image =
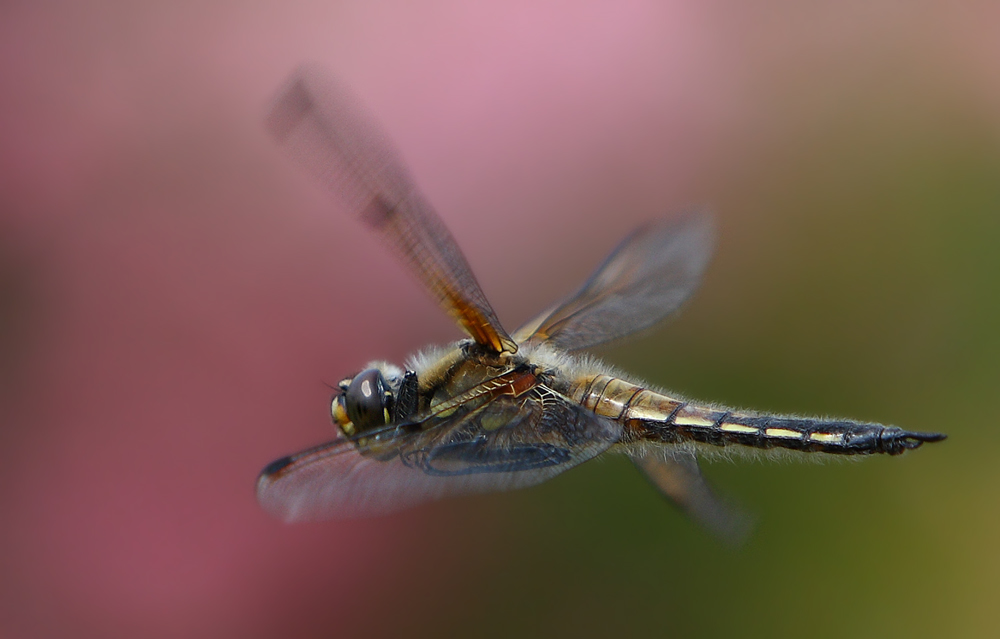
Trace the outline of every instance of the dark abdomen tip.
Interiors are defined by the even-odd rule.
[[[926,442],[937,442],[946,439],[948,435],[941,433],[933,433],[909,432],[895,427],[885,428],[880,437],[881,448],[885,452],[892,455],[899,454],[907,450],[916,449]]]

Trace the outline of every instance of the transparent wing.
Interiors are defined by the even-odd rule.
[[[697,287],[710,259],[714,242],[714,227],[711,216],[699,211],[668,223],[652,223],[639,228],[624,240],[588,280],[579,291],[562,303],[540,315],[514,333],[514,339],[520,343],[527,340],[546,341],[566,350],[578,350],[623,337],[651,327],[679,308]]]
[[[280,145],[299,163],[331,190],[337,193],[352,212],[393,247],[407,266],[413,270],[433,296],[470,336],[480,344],[494,351],[516,352],[516,346],[501,326],[454,239],[431,207],[417,190],[387,138],[364,114],[346,92],[321,70],[304,66],[295,72],[274,103],[266,120],[267,128]]]
[[[694,454],[681,451],[673,451],[670,457],[664,457],[662,451],[648,451],[631,455],[633,461],[660,493],[683,510],[689,516],[705,528],[730,545],[738,545],[747,539],[752,529],[753,519],[744,512],[724,502],[716,495],[703,476]]]
[[[501,396],[474,410],[460,409],[448,417],[428,423],[402,425],[373,440],[358,444],[343,438],[277,461],[265,468],[257,483],[257,499],[268,512],[286,521],[338,519],[381,515],[447,496],[511,490],[538,484],[605,451],[621,438],[620,425],[603,419],[541,386],[519,397]]]

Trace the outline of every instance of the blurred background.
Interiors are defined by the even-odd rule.
[[[1000,8],[994,3],[902,2],[505,2],[12,2],[0,9],[0,637],[608,636],[996,637],[1000,585],[1000,438],[995,407],[1000,371]],[[439,503],[382,519],[287,526],[266,517],[252,493],[259,468],[276,457],[330,438],[327,387],[376,357],[397,361],[425,345],[459,338],[458,331],[382,248],[273,148],[260,126],[269,100],[295,64],[320,62],[353,88],[397,143],[422,188],[453,231],[508,330],[573,289],[635,224],[707,203],[719,214],[720,247],[701,290],[669,328],[599,354],[643,379],[692,397],[767,411],[843,416],[950,434],[948,441],[896,458],[822,464],[719,462],[706,467],[715,484],[757,516],[757,532],[741,550],[724,548],[663,502],[624,458],[595,461],[532,490]]]

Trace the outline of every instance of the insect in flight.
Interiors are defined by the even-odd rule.
[[[610,450],[629,455],[659,490],[707,528],[728,537],[739,527],[739,517],[714,495],[699,471],[697,454],[722,448],[779,449],[837,455],[895,454],[946,438],[943,434],[911,432],[874,423],[768,415],[691,402],[647,386],[577,352],[651,327],[677,309],[696,288],[712,250],[712,223],[706,215],[690,214],[669,223],[646,224],[627,237],[576,293],[509,335],[500,324],[450,233],[411,181],[388,140],[322,71],[304,68],[296,72],[276,100],[267,118],[268,129],[297,162],[339,195],[348,208],[391,247],[470,337],[453,345],[424,351],[403,368],[380,361],[340,383],[331,408],[338,436],[332,441],[268,464],[259,477],[256,496],[266,510],[287,521],[358,517],[386,513],[450,495],[509,490],[537,484]]]

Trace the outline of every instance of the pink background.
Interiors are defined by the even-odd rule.
[[[418,181],[454,233],[508,330],[572,288],[634,224],[692,204],[709,203],[720,213],[721,259],[706,285],[704,321],[680,327],[690,351],[711,352],[710,343],[814,344],[793,328],[734,323],[748,303],[777,306],[811,288],[794,277],[826,239],[854,237],[832,216],[817,222],[782,196],[787,187],[811,204],[844,197],[799,185],[793,171],[815,157],[835,157],[806,174],[834,176],[820,185],[842,186],[872,143],[890,163],[908,156],[905,140],[972,130],[986,183],[996,179],[1000,110],[998,5],[875,1],[838,3],[642,2],[352,2],[6,2],[0,11],[0,635],[6,637],[261,637],[454,634],[501,627],[552,636],[600,631],[604,583],[646,602],[636,610],[655,628],[661,613],[638,590],[679,576],[576,579],[642,558],[614,554],[626,541],[588,532],[586,516],[565,512],[587,542],[575,574],[547,569],[548,550],[522,575],[509,567],[560,535],[529,523],[578,491],[570,481],[532,493],[452,501],[381,519],[288,527],[268,519],[253,500],[255,474],[269,460],[330,437],[327,387],[375,357],[397,360],[426,344],[458,338],[458,332],[378,244],[273,149],[260,126],[267,102],[291,69],[303,60],[323,63],[359,94],[395,140]],[[874,610],[874,628],[970,635],[995,622],[999,475],[954,442],[903,460],[951,459],[946,467],[876,466],[909,534],[939,550],[926,596],[939,607],[925,618]],[[926,306],[914,302],[912,342],[884,344],[864,315],[807,316],[839,326],[864,365],[885,361],[884,376],[932,366],[919,353],[971,353],[949,338],[977,323],[975,306],[957,332],[947,330],[966,297],[933,296]],[[706,376],[684,391],[779,410],[857,412],[892,421],[894,412],[866,403],[865,381],[843,386],[858,399],[822,399],[824,377],[814,378],[811,398],[784,404],[748,391],[719,395]],[[747,575],[785,558],[796,504],[784,504],[785,518],[763,531]],[[876,273],[921,263],[924,248],[880,262],[878,247],[899,219],[874,209],[867,249]],[[824,575],[813,586],[786,585],[795,609],[810,609],[802,590],[846,592],[869,577],[864,573]],[[997,368],[968,369],[955,354],[954,370],[974,370],[964,407],[984,406]],[[673,609],[665,626],[690,635],[713,613]],[[711,563],[719,549],[685,528],[691,555]],[[748,615],[747,634],[801,630]],[[926,387],[891,395],[896,407],[934,395],[930,377]],[[894,568],[872,583],[905,590],[903,573]],[[968,509],[926,511],[960,494],[970,495]],[[643,487],[616,480],[601,504]],[[926,502],[892,479],[894,471],[922,485]],[[725,561],[710,570],[721,597],[729,582]],[[854,299],[834,285],[806,301]],[[670,539],[660,523],[639,523],[641,534]],[[957,244],[950,263],[985,255]],[[974,294],[997,299],[995,273]],[[651,364],[639,372],[667,385],[684,376],[662,377]],[[548,600],[550,592],[580,587],[579,598]],[[908,174],[900,183],[872,187],[905,190],[921,179]],[[529,583],[530,600],[508,594]],[[593,521],[615,519],[597,505]]]

